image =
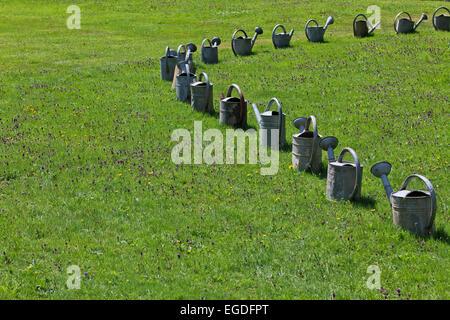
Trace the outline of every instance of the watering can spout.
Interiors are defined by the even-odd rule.
[[[258,108],[256,105],[256,104],[253,103],[252,106],[253,109],[259,126],[261,129],[261,126],[262,118]]]
[[[251,45],[252,49],[253,47],[258,35],[261,34],[263,34],[263,32],[262,28],[258,27],[255,28],[255,33],[251,41]]]
[[[293,32],[294,34],[294,29],[292,29],[289,34],[289,38],[292,38]]]
[[[414,25],[414,30],[418,27],[423,20],[427,20],[428,18],[428,16],[424,13],[422,13],[422,15],[418,22]]]
[[[326,30],[328,26],[329,25],[334,23],[334,18],[331,16],[329,16],[326,21],[326,23],[323,29]]]
[[[371,34],[381,23],[381,21],[379,21],[374,25],[372,26],[368,32],[368,34]]]
[[[387,176],[390,172],[392,165],[388,162],[379,162],[374,165],[373,165],[371,169],[371,173],[375,176],[381,178],[383,186],[387,195],[389,201],[392,206],[392,201],[391,196],[393,192],[392,188],[387,177]]]
[[[320,141],[319,145],[323,150],[327,151],[328,155],[328,160],[329,162],[333,162],[335,161],[335,157],[334,150],[337,146],[338,144],[338,140],[337,138],[332,136],[329,136],[324,138]]]

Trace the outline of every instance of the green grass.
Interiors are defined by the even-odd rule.
[[[334,292],[336,299],[399,299],[410,294],[412,299],[449,299],[449,217],[448,213],[449,33],[435,32],[429,19],[420,26],[417,34],[395,36],[391,23],[397,13],[406,9],[416,21],[423,11],[430,16],[444,1],[375,1],[381,8],[382,28],[371,38],[354,39],[351,27],[353,17],[375,2],[349,0],[338,5],[333,1],[261,1],[254,3],[207,1],[4,1],[0,3],[0,222],[0,299],[329,299]],[[214,84],[215,106],[217,111],[219,95],[232,83],[238,84],[249,101],[267,103],[274,95],[282,102],[287,118],[287,142],[296,131],[292,124],[294,117],[316,115],[320,135],[336,135],[340,141],[337,152],[347,145],[355,149],[364,167],[362,203],[330,202],[325,198],[326,178],[290,169],[291,151],[280,153],[280,170],[276,176],[260,176],[260,165],[174,165],[170,159],[172,131],[178,128],[193,129],[195,119],[203,121],[203,128],[226,128],[218,125],[218,118],[193,112],[188,104],[177,102],[169,83],[159,80],[159,59],[166,48],[193,41],[199,47],[204,37],[220,36],[219,65],[202,65],[199,52],[194,54],[199,73],[205,70]],[[409,174],[418,173],[429,178],[437,191],[436,236],[424,240],[394,227],[390,207],[379,180],[370,174],[370,166],[383,159],[394,164],[389,177],[395,191]],[[250,57],[235,58],[230,49],[230,37],[237,27],[251,33],[257,24],[264,29]],[[308,18],[317,18],[322,25],[330,14],[336,19],[325,34],[327,44],[307,43],[303,29]],[[295,30],[291,49],[273,50],[270,34],[277,22]],[[366,289],[367,268],[374,263],[380,267],[382,292]],[[82,274],[81,290],[67,290],[67,266],[79,264]],[[66,29],[67,7],[73,3],[81,7],[81,30]],[[251,112],[248,125],[257,126]],[[411,187],[424,188],[416,181]]]

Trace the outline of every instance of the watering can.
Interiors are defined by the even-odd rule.
[[[166,56],[161,57],[160,60],[161,75],[161,79],[167,81],[172,81],[174,76],[175,67],[177,64],[177,57],[173,54],[174,50],[170,50],[170,48],[166,46],[165,55]]]
[[[430,235],[434,232],[435,226],[434,222],[436,213],[436,195],[433,187],[430,181],[426,178],[418,174],[414,174],[407,177],[399,191],[394,192],[387,178],[392,166],[387,162],[380,162],[371,167],[371,173],[377,177],[380,177],[392,208],[394,225],[399,226],[408,231],[419,235],[426,236]],[[417,190],[406,190],[411,179],[418,178],[424,182],[428,190],[427,191]]]
[[[448,13],[450,13],[449,9],[445,7],[440,7],[435,10],[435,11],[433,15],[432,22],[435,29],[436,30],[450,31],[450,16],[442,14],[436,17],[436,13],[441,9],[445,9]]]
[[[294,32],[294,29],[291,30],[290,33],[286,33],[286,30],[284,26],[280,24],[277,24],[274,28],[272,32],[272,40],[275,48],[280,48],[289,47],[290,41]],[[275,33],[275,32],[278,28],[282,28],[283,32],[284,33]]]
[[[211,41],[208,39],[204,39],[201,46],[201,61],[204,63],[209,64],[218,63],[218,47],[221,43],[221,42],[220,38],[216,37],[214,37]],[[209,46],[205,46],[205,42],[209,42]]]
[[[353,26],[354,36],[357,37],[365,37],[372,33],[378,26],[381,22],[381,21],[377,22],[374,26],[371,25],[367,18],[364,14],[360,14],[356,15],[353,22]],[[364,17],[364,20],[356,20],[360,17]]]
[[[260,113],[256,104],[252,104],[253,109],[260,129],[260,146],[271,146],[277,149],[280,149],[284,147],[286,143],[285,130],[285,125],[286,115],[282,111],[281,104],[277,98],[272,98],[269,102],[264,112]],[[279,140],[279,146],[272,146],[271,137],[271,133],[274,129],[278,130]],[[270,110],[271,106],[275,101],[276,105],[277,103],[278,111],[274,111]]]
[[[328,160],[327,187],[326,191],[328,200],[355,200],[359,199],[361,195],[362,173],[363,168],[359,161],[358,157],[353,149],[347,147],[342,150],[338,157],[337,161],[335,160],[334,151],[338,144],[338,139],[330,136],[322,139],[319,146],[324,150],[328,151]],[[351,153],[355,163],[344,161],[343,160],[345,153]]]
[[[394,28],[397,34],[400,33],[411,33],[415,31],[415,30],[420,24],[423,20],[427,20],[428,18],[426,14],[424,13],[423,12],[421,17],[417,23],[414,23],[414,22],[408,12],[401,12],[395,17],[394,24]],[[408,18],[398,18],[403,14],[407,14]]]
[[[206,73],[202,72],[199,77],[198,82],[190,83],[191,97],[191,105],[192,109],[196,111],[214,113],[213,102],[213,84],[209,82],[209,79]],[[203,76],[205,78],[205,82],[201,81]]]
[[[304,171],[308,169],[315,173],[319,173],[321,169],[322,153],[319,144],[322,137],[318,133],[316,119],[313,115],[307,118],[302,117],[294,119],[294,126],[299,129],[299,133],[293,135],[292,150],[292,165],[300,171]],[[313,126],[313,131],[308,130],[311,122]]]
[[[233,52],[236,56],[239,55],[246,56],[244,55],[249,55],[252,53],[252,49],[258,35],[263,33],[263,32],[262,28],[258,27],[255,28],[255,33],[252,39],[248,37],[245,31],[241,29],[236,30],[233,34],[232,39],[231,45]],[[235,37],[238,32],[243,32],[244,36]]]
[[[241,90],[236,84],[230,85],[226,98],[221,92],[220,99],[220,108],[219,123],[224,124],[238,128],[245,128],[247,125],[247,103],[245,100]],[[231,93],[234,87],[238,93],[240,98],[235,97],[231,97]]]
[[[308,20],[305,27],[305,33],[308,40],[312,42],[323,42],[325,32],[328,26],[329,25],[334,23],[334,18],[331,16],[329,16],[326,21],[326,23],[324,27],[318,25],[317,21],[313,19]],[[317,26],[309,26],[310,22],[314,22]]]
[[[194,82],[196,79],[196,75],[192,73],[189,71],[190,69],[188,64],[186,64],[186,71],[176,75],[176,92],[177,100],[184,102],[190,102],[191,97],[190,84]]]
[[[186,65],[189,65],[191,71],[195,71],[195,65],[193,61],[192,53],[197,51],[197,47],[193,44],[189,42],[186,46],[182,45],[179,46],[177,52],[177,63],[178,69],[182,72],[187,72]],[[185,51],[181,51],[182,48]]]

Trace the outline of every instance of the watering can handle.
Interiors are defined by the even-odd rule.
[[[356,22],[358,18],[359,17],[361,16],[362,18],[363,16],[367,24],[368,20],[367,17],[363,14],[357,14],[354,19],[353,22],[353,29],[355,33],[356,26]]]
[[[202,41],[201,48],[201,56],[203,61],[204,57],[204,51],[203,53],[204,46],[204,44],[207,40],[211,48],[212,46],[211,41],[207,38],[206,38]]]
[[[227,93],[227,97],[230,97],[232,91],[234,87],[238,93],[240,97],[240,108],[241,106],[240,115],[240,122],[242,122],[246,114],[246,110],[244,110],[244,104],[245,102],[244,97],[241,90],[238,85],[234,84],[231,84],[229,88]]]
[[[305,34],[308,40],[311,41],[308,35],[307,30],[308,26],[311,22],[315,22],[317,27],[318,25],[319,27],[319,25],[316,20],[312,19],[311,19],[309,20],[308,20],[305,26]]]
[[[430,192],[431,198],[431,205],[430,216],[428,225],[426,229],[430,232],[435,218],[437,205],[436,204],[436,195],[433,187],[431,183],[428,179],[423,176],[417,174],[413,174],[413,175],[408,176],[405,180],[401,188],[401,190],[405,190],[407,187],[411,179],[415,177],[418,178],[424,182],[427,188]]]
[[[186,53],[186,49],[184,45],[180,45],[177,50],[177,56],[179,56],[181,52],[182,47],[184,49],[184,53]]]
[[[411,15],[410,17],[409,13],[405,12],[401,12],[395,17],[394,22],[394,29],[398,35],[397,22],[397,21],[400,15],[404,14],[408,15],[410,21],[411,19],[412,21]]]
[[[341,163],[344,155],[347,152],[351,154],[355,162],[356,170],[355,186],[350,196],[350,199],[353,199],[356,194],[361,183],[362,177],[362,171],[361,167],[360,162],[356,153],[352,148],[346,147],[341,152],[338,158],[337,162]]]
[[[277,47],[274,40],[275,33],[276,29],[278,29],[280,27],[282,28],[284,33],[286,33],[286,29],[285,28],[282,24],[277,24],[274,28],[272,32],[272,40],[275,47],[276,49]]]
[[[447,10],[448,13],[450,13],[449,9],[443,6],[442,6],[438,8],[437,8],[433,14],[432,21],[433,25],[436,31],[437,30],[438,30],[436,25],[435,22],[435,16],[437,12],[441,9],[443,9]]]
[[[235,40],[235,35],[239,32],[243,32],[245,36],[245,38],[249,38],[248,37],[245,31],[241,29],[236,30],[233,34],[231,43],[231,47],[233,52],[236,57],[237,55],[234,48],[233,43],[234,38]]]
[[[316,119],[316,118],[312,115],[307,118],[307,120],[306,125],[304,131],[309,131],[309,128],[311,121],[313,125],[313,144],[312,148],[311,155],[309,162],[307,165],[307,168],[311,166],[312,164],[313,158],[315,153],[316,153],[318,146],[319,148],[318,133]]]
[[[168,57],[170,54],[170,50],[169,46],[166,46],[165,55],[166,60],[165,61],[166,69],[166,73],[169,73],[169,68]]]
[[[277,105],[279,114],[279,127],[278,125],[279,131],[279,143],[281,143],[281,138],[282,138],[281,134],[282,124],[282,114],[283,116],[281,104],[278,99],[274,97],[274,98],[271,99],[268,104],[265,111],[269,111],[272,104],[274,101]]]

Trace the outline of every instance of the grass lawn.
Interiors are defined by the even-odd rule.
[[[256,2],[226,1],[0,1],[0,299],[331,299],[340,299],[449,299],[449,169],[449,32],[435,32],[431,23],[432,12],[445,1],[260,1]],[[193,130],[195,121],[202,121],[203,129],[218,128],[225,133],[227,127],[218,125],[218,117],[193,112],[189,104],[178,102],[170,83],[161,81],[159,61],[167,45],[173,48],[192,41],[200,48],[202,39],[220,36],[219,65],[207,65],[200,63],[200,50],[193,55],[199,72],[205,71],[214,85],[214,107],[218,112],[219,96],[232,82],[239,85],[250,102],[265,104],[274,96],[280,100],[287,118],[287,139],[290,146],[295,129],[291,122],[295,117],[316,115],[321,136],[334,135],[340,139],[337,154],[347,145],[355,150],[363,165],[362,202],[331,202],[326,199],[326,174],[318,176],[291,169],[291,150],[280,152],[280,169],[275,176],[261,176],[261,165],[175,165],[171,160],[171,133],[178,128]],[[393,164],[389,178],[395,191],[409,174],[418,173],[430,179],[437,193],[436,233],[428,239],[418,237],[394,227],[391,209],[380,180],[370,173],[371,164],[385,160]],[[382,28],[369,38],[354,39],[351,24],[355,15],[375,3],[381,8]],[[229,44],[234,30],[242,27],[250,36],[257,25],[265,31],[257,39],[252,56],[235,58]],[[419,26],[417,34],[395,35],[392,21],[399,11],[408,11],[416,21],[424,11],[430,18]],[[325,34],[326,44],[308,43],[304,33],[305,22],[313,17],[323,24],[329,14],[336,18]],[[274,50],[271,39],[272,29],[278,22],[295,29],[291,48]],[[74,4],[81,8],[81,30],[66,27],[67,7]],[[78,265],[81,271],[81,288],[77,291],[66,288],[68,266]],[[366,288],[369,265],[381,268],[381,290]],[[249,104],[249,126],[258,127]],[[415,180],[410,188],[425,188]]]

